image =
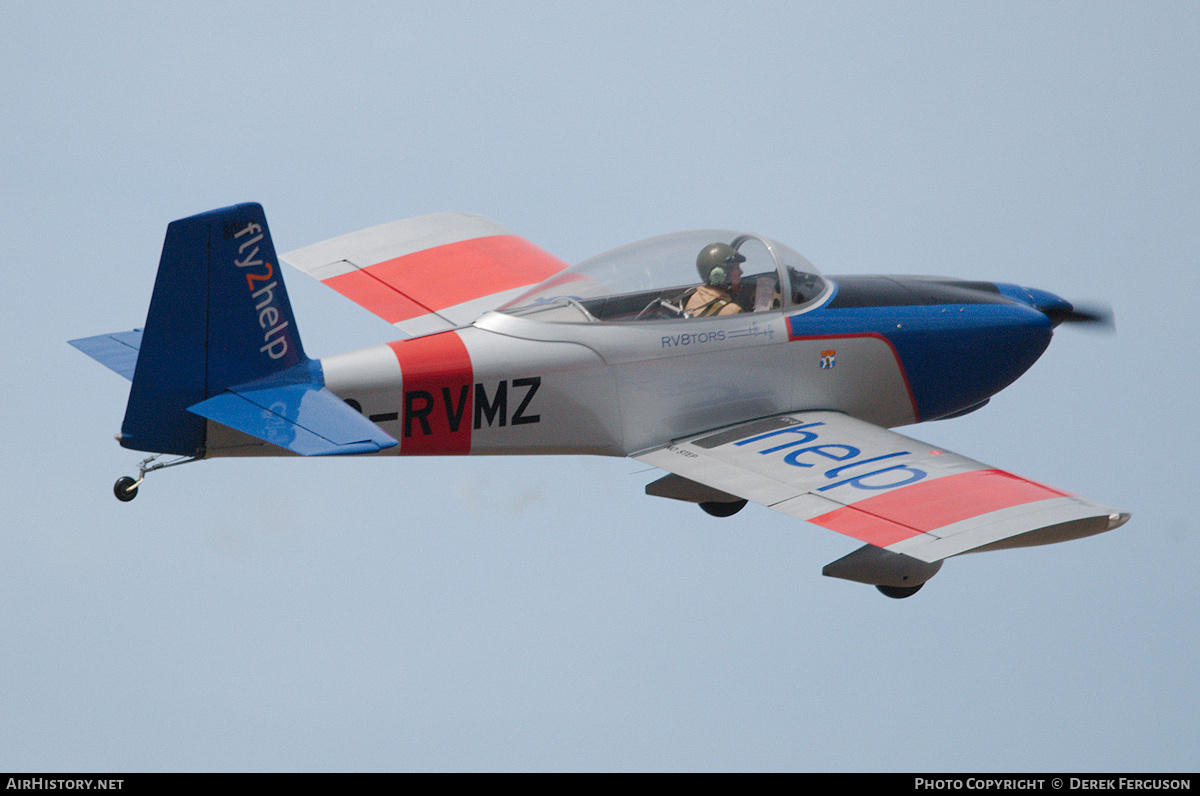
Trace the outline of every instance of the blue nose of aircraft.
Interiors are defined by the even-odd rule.
[[[1055,326],[1072,316],[1074,310],[1073,304],[1050,292],[1033,288],[1026,288],[1031,298],[1031,305],[1047,316]]]
[[[1003,284],[997,283],[997,287],[1003,295],[1038,310],[1048,317],[1055,327],[1064,321],[1073,319],[1076,313],[1073,305],[1061,297],[1047,291],[1034,288],[1028,288],[1010,284]]]

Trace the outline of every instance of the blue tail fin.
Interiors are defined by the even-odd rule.
[[[268,378],[278,384],[306,385],[299,393],[323,390],[319,364],[306,358],[263,211],[259,204],[241,204],[175,221],[168,228],[140,347],[119,441],[127,448],[191,456],[204,455],[206,420],[191,409],[199,403]],[[263,418],[262,426],[270,425],[271,418]],[[245,430],[256,434],[253,423]]]
[[[119,442],[135,450],[199,457],[205,455],[208,419],[218,422],[281,448],[305,455],[372,453],[396,445],[396,440],[325,388],[320,363],[305,356],[262,208],[257,204],[243,204],[175,221],[169,225],[144,331],[74,340],[74,346],[133,380]]]
[[[187,409],[236,385],[259,380],[307,363],[261,205],[251,203],[210,211],[169,224],[136,365],[120,441],[123,446],[138,450],[187,455],[204,455],[206,420]]]

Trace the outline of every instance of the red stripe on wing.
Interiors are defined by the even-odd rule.
[[[919,535],[919,531],[855,509],[851,507],[844,507],[809,521],[843,534],[879,547],[884,547],[914,536]]]
[[[960,473],[926,481],[862,500],[812,519],[813,523],[883,548],[907,538],[961,521],[1013,506],[1064,496],[1068,494],[998,470],[986,469]]]
[[[324,283],[361,306],[390,323],[395,323],[428,314],[433,310],[413,301],[403,294],[364,270],[355,270],[348,273],[324,280]]]
[[[358,271],[330,278],[323,282],[393,324],[475,299],[538,283],[566,268],[568,264],[523,239],[509,234],[465,240],[420,251],[368,266]]]

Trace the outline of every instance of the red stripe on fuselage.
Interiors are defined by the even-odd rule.
[[[327,279],[324,283],[390,322],[395,323],[493,294],[538,283],[566,268],[567,264],[524,239],[509,234],[460,241],[420,251],[365,267],[360,270]]]
[[[1005,508],[1063,496],[1068,494],[998,470],[977,470],[933,479],[862,500],[812,519],[813,523],[877,546],[883,547],[913,536]]]
[[[396,355],[401,369],[404,394],[403,405],[399,413],[400,429],[399,454],[404,455],[470,454],[473,411],[474,376],[470,357],[462,340],[457,332],[445,332],[440,334],[389,343]]]

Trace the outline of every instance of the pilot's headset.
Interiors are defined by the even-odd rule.
[[[730,245],[718,242],[709,245],[702,249],[697,258],[696,264],[699,275],[706,284],[718,287],[726,287],[734,265],[745,262],[746,258],[740,254]]]

